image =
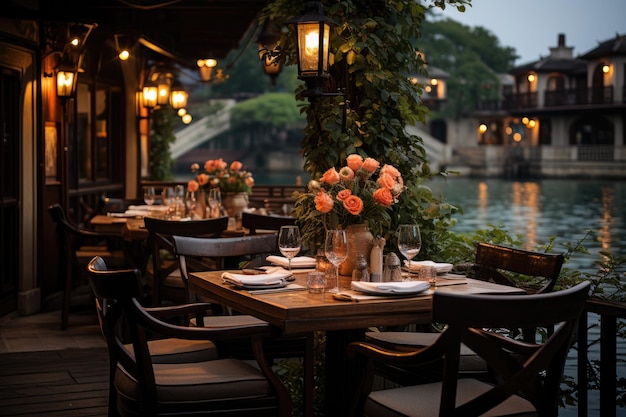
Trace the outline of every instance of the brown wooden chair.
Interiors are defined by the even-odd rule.
[[[123,239],[122,234],[98,232],[78,227],[68,221],[60,204],[56,203],[48,206],[48,211],[56,225],[56,230],[59,246],[63,254],[63,260],[60,264],[59,276],[63,278],[63,299],[61,309],[61,326],[63,330],[67,329],[69,321],[69,314],[72,301],[72,293],[74,289],[83,279],[83,283],[87,284],[87,278],[84,271],[87,264],[95,256],[100,256],[104,258],[112,265],[120,266],[127,265],[123,247]]]
[[[585,305],[590,286],[588,281],[566,290],[541,294],[500,296],[496,295],[466,295],[436,292],[433,297],[433,320],[447,325],[445,329],[431,345],[410,350],[386,350],[375,344],[366,342],[351,343],[348,348],[349,355],[366,360],[366,370],[356,397],[353,415],[382,416],[444,417],[451,416],[468,417],[484,415],[495,416],[558,416],[559,387],[572,336]],[[419,372],[420,366],[438,362],[442,365],[443,379],[438,382],[371,392],[373,377],[380,364]],[[470,378],[461,378],[459,374],[460,350],[463,343],[496,370],[501,379],[493,385]],[[556,328],[544,341],[533,343],[516,340],[485,330],[486,328],[511,327],[531,328],[544,326]]]
[[[171,314],[187,313],[197,307],[191,305],[164,307],[146,310],[138,299],[141,274],[138,269],[108,270],[100,258],[94,258],[87,267],[90,284],[97,299],[107,300],[107,306],[119,310],[116,314],[103,315],[109,321],[104,328],[114,374],[111,401],[117,405],[117,412],[122,416],[175,416],[210,415],[291,416],[292,404],[288,391],[272,371],[263,353],[262,342],[273,335],[271,327],[264,323],[214,328],[186,327],[173,325],[156,318]],[[229,357],[228,352],[220,347],[221,359],[190,362],[160,363],[151,355],[148,335],[187,340],[212,341],[216,343],[236,340],[240,344],[250,344],[256,363],[251,364]],[[131,349],[117,331],[112,328],[125,329],[130,338]]]
[[[148,244],[151,260],[146,267],[146,282],[151,290],[151,298],[153,307],[160,305],[165,301],[176,304],[187,302],[186,286],[180,275],[178,263],[175,256],[172,239],[172,235],[212,237],[220,236],[226,229],[228,225],[228,217],[224,216],[219,218],[203,220],[183,221],[176,221],[147,217],[143,220],[148,233]]]
[[[242,212],[242,224],[243,228],[248,229],[250,235],[256,234],[258,229],[259,230],[279,231],[282,226],[295,225],[296,219],[295,217],[287,216],[264,215],[247,212]]]
[[[552,291],[559,276],[564,259],[563,255],[524,250],[495,245],[487,243],[478,243],[477,248],[475,262],[472,267],[471,277],[504,285],[515,286],[513,274],[521,274],[533,279],[535,283],[541,283],[533,290],[528,293],[543,293]],[[441,327],[438,323],[430,332],[393,331],[371,332],[366,332],[366,339],[386,348],[401,349],[408,349],[430,345],[437,339]],[[470,375],[490,378],[487,363],[465,346],[461,346],[461,362],[460,369]],[[533,341],[536,336],[535,329],[513,329],[527,341]],[[392,372],[386,377],[405,383],[407,375],[399,374]],[[434,377],[423,374],[428,378]]]

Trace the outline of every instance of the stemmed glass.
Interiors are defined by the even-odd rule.
[[[220,213],[219,212],[219,208],[221,205],[221,194],[219,188],[211,188],[209,191],[208,201],[209,211],[209,217],[214,218],[219,217]]]
[[[197,192],[187,191],[185,195],[185,204],[187,211],[188,215],[193,219],[198,215],[195,211],[197,202],[197,198],[196,193]]]
[[[301,246],[301,237],[299,229],[297,226],[281,226],[278,239],[278,246],[281,253],[288,259],[289,265],[289,271],[291,271],[291,262],[294,257],[300,252]]]
[[[412,259],[420,252],[422,244],[421,236],[419,226],[415,224],[403,224],[399,225],[397,233],[398,237],[398,249],[408,261],[408,267],[409,273],[408,280],[412,280],[412,269],[410,264]]]
[[[331,293],[340,293],[339,284],[339,265],[344,261],[345,261],[348,255],[348,242],[346,232],[345,230],[329,230],[326,232],[325,245],[325,255],[329,262],[333,264],[335,268],[336,282],[336,287],[328,291]]]
[[[144,187],[143,192],[144,203],[149,206],[155,205],[154,204],[156,200],[156,195],[155,188],[153,187]]]

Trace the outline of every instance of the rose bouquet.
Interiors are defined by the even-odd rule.
[[[380,162],[373,158],[364,158],[357,154],[351,154],[346,159],[346,165],[337,170],[333,167],[326,171],[318,181],[313,180],[308,183],[308,192],[299,194],[295,207],[295,213],[298,218],[305,243],[311,248],[320,243],[326,229],[344,229],[353,224],[366,224],[374,235],[383,234],[384,228],[391,224],[390,208],[398,199],[404,188],[402,176],[396,168],[390,165],[380,166]]]
[[[242,162],[234,161],[229,165],[220,158],[215,160],[207,160],[201,170],[199,164],[195,163],[191,166],[192,173],[195,174],[195,180],[190,180],[187,185],[189,191],[194,192],[201,188],[219,188],[222,193],[234,193],[243,192],[250,194],[254,184],[254,180],[250,172],[243,170]]]

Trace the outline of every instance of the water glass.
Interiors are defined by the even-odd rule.
[[[323,293],[326,285],[326,276],[325,272],[316,271],[308,272],[307,283],[307,288],[309,293],[314,294],[319,294]]]

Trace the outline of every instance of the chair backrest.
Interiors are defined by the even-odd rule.
[[[436,291],[433,297],[433,320],[448,325],[438,340],[427,349],[440,353],[445,362],[440,410],[440,415],[453,416],[480,415],[512,395],[520,393],[535,406],[541,416],[557,416],[559,388],[565,362],[573,334],[588,297],[590,282],[583,282],[569,289],[551,293],[511,296],[455,294]],[[460,406],[455,406],[459,366],[459,357],[461,342],[487,361],[501,378],[495,387]],[[555,330],[544,342],[531,344],[496,335],[484,329],[503,327],[535,327],[555,325]],[[520,355],[525,360],[519,361]]]
[[[144,218],[144,222],[145,226],[148,231],[148,246],[152,260],[152,302],[155,306],[160,305],[163,296],[162,291],[162,281],[172,272],[178,269],[178,264],[175,262],[165,262],[162,255],[164,251],[175,258],[172,237],[174,235],[212,237],[218,236],[228,227],[228,217],[224,216],[219,218],[203,220],[183,221],[173,221],[148,217]]]
[[[287,216],[274,216],[257,214],[246,212],[242,212],[242,226],[250,231],[250,234],[256,234],[258,230],[267,230],[278,231],[282,226],[295,225],[296,219],[295,217]]]
[[[189,294],[188,281],[188,272],[194,272],[197,268],[192,266],[201,264],[201,258],[218,258],[251,256],[275,252],[277,248],[277,234],[259,234],[261,235],[226,238],[218,238],[210,239],[193,237],[177,236],[173,236],[173,240],[176,254],[178,258],[181,274],[187,286],[189,301],[193,300],[193,294]]]
[[[514,273],[542,279],[544,284],[538,289],[531,292],[542,293],[552,291],[560,274],[564,259],[563,254],[545,253],[512,248],[482,242],[478,244],[476,252],[476,267],[475,272],[480,279],[486,278],[503,284],[514,285],[507,277],[503,275],[500,271],[506,271]]]

